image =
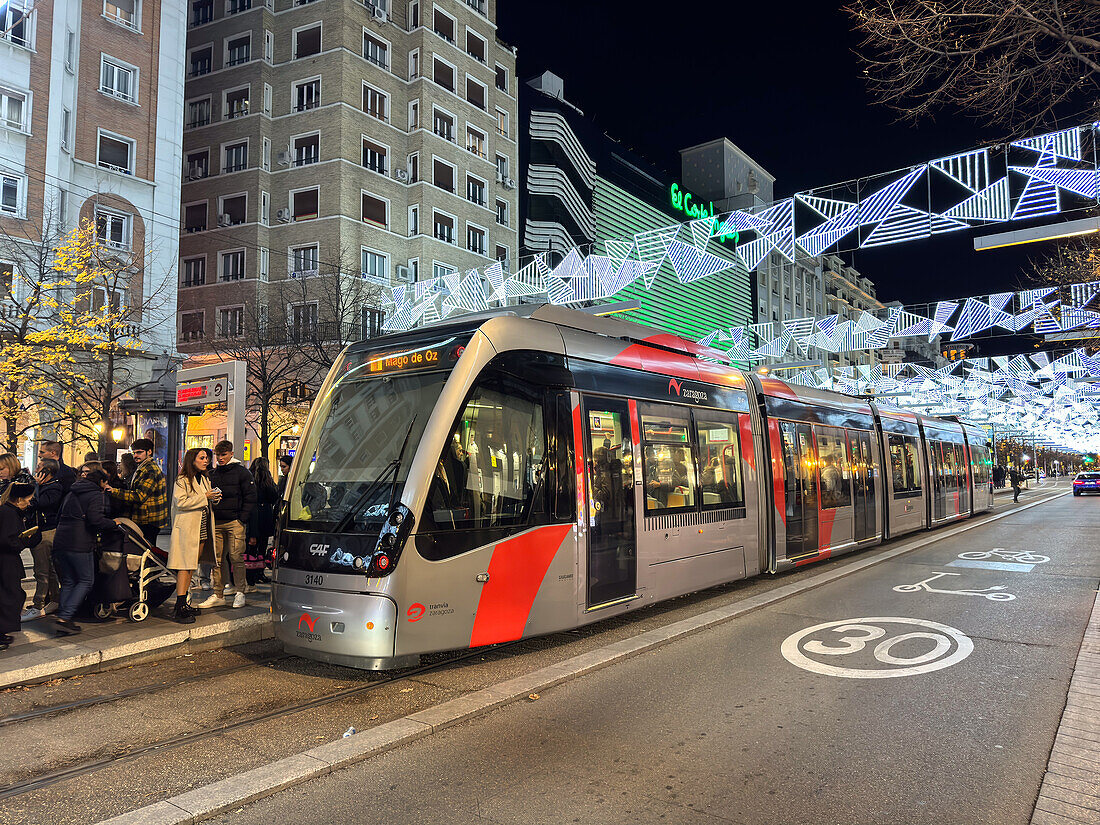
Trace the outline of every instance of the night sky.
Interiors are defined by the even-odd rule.
[[[847,15],[828,2],[669,5],[650,2],[560,0],[552,4],[518,0],[498,0],[499,37],[519,50],[518,75],[522,82],[549,68],[564,78],[566,96],[611,135],[678,178],[679,149],[726,135],[776,177],[775,196],[901,168],[1003,139],[1006,135],[955,112],[945,111],[935,121],[913,126],[895,122],[895,112],[874,102],[864,86]],[[1046,245],[974,253],[972,232],[962,231],[931,240],[841,255],[877,284],[880,298],[914,304],[1017,288],[1025,284],[1027,261]]]

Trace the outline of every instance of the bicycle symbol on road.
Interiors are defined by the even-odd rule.
[[[897,592],[908,593],[923,592],[954,595],[972,595],[981,596],[992,601],[1011,601],[1017,597],[1011,593],[1003,592],[1006,586],[1000,585],[982,589],[966,588],[958,590],[947,590],[930,587],[929,583],[946,576],[957,576],[962,575],[957,573],[945,573],[939,572],[920,582],[913,584],[894,585],[893,590]]]
[[[999,559],[1010,562],[1029,564],[1039,564],[1049,562],[1051,558],[1044,555],[1034,554],[1027,551],[1007,551],[1003,548],[995,548],[988,551],[971,551],[958,554],[958,558],[970,560],[980,560]]]
[[[781,645],[781,654],[791,663],[807,671],[844,678],[877,679],[915,675],[939,670],[961,662],[973,651],[973,641],[959,630],[930,620],[892,617],[869,617],[826,622],[796,632],[787,637]],[[814,657],[829,657],[833,661],[841,661],[837,657],[852,657],[842,661],[869,666],[838,666]],[[890,635],[891,626],[900,625],[900,631]],[[878,643],[868,651],[870,642]]]

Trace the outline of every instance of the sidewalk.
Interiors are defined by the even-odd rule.
[[[167,658],[187,652],[219,648],[272,638],[273,628],[270,618],[270,583],[262,583],[250,596],[245,608],[220,607],[203,611],[194,624],[182,625],[170,620],[174,596],[170,598],[142,623],[129,622],[124,615],[102,622],[81,622],[83,632],[75,636],[58,638],[54,634],[54,618],[50,616],[24,623],[10,648],[0,654],[0,689],[27,681],[38,681],[117,667],[123,664]],[[211,591],[192,591],[193,601],[202,601]],[[33,591],[33,578],[22,582],[28,593]],[[26,576],[31,576],[29,553],[25,553]],[[167,549],[168,536],[163,534],[157,543]]]

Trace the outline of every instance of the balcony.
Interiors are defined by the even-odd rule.
[[[447,231],[437,227],[435,231],[434,236],[436,239],[452,245],[455,245],[453,232]]]
[[[455,139],[454,132],[443,127],[437,124],[433,131],[436,135],[441,137],[450,142],[454,143]]]
[[[225,63],[225,67],[231,67],[243,64],[251,61],[250,53],[244,53],[242,54],[230,55]]]
[[[210,123],[210,119],[209,115],[197,117],[186,124],[186,128],[195,128],[207,125]]]
[[[190,68],[187,77],[192,78],[202,76],[211,72],[212,70],[212,63],[209,59],[200,63],[193,63]]]
[[[224,119],[229,120],[246,116],[250,113],[248,104],[244,103],[243,105],[231,106],[224,112]]]
[[[301,112],[318,108],[320,105],[319,100],[314,99],[297,103],[293,109],[294,112]]]

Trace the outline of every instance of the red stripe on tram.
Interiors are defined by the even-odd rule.
[[[755,462],[754,443],[752,431],[751,419],[748,414],[741,414],[739,417],[739,425],[742,456],[743,461],[748,464],[751,470],[755,472],[756,468]]]
[[[771,451],[774,503],[777,513],[783,524],[786,526],[785,487],[782,440],[780,434],[778,422],[771,418],[768,422],[771,445]]]
[[[542,527],[500,543],[494,549],[488,569],[489,581],[483,585],[470,640],[471,647],[513,640],[521,638],[535,599],[551,563],[573,525],[565,524]]]

